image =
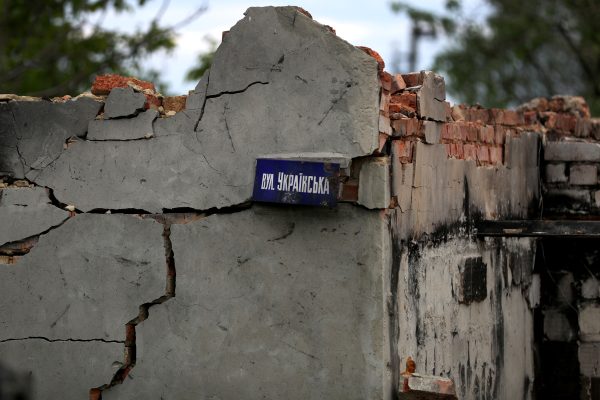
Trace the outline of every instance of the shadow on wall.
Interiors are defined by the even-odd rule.
[[[31,389],[32,387],[33,379],[31,371],[20,372],[6,368],[4,365],[0,364],[0,400],[27,400],[32,399]]]

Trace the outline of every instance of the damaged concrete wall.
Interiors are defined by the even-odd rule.
[[[0,365],[2,369],[1,397],[62,398],[177,398],[189,397],[226,398],[391,398],[386,279],[390,265],[388,217],[379,211],[344,204],[334,210],[290,209],[250,205],[255,159],[260,156],[333,158],[348,166],[353,157],[369,156],[377,148],[379,87],[376,61],[293,7],[248,9],[245,18],[233,27],[216,54],[212,69],[187,97],[163,98],[146,82],[114,76],[98,77],[90,94],[46,100],[7,95],[0,102],[1,248]]]
[[[113,75],[97,77],[90,94],[49,100],[0,95],[0,287],[5,299],[0,307],[0,374],[11,378],[0,383],[0,397],[123,399],[128,398],[322,398],[381,399],[410,398],[401,370],[410,355],[419,373],[453,379],[456,393],[462,399],[531,398],[537,382],[534,359],[535,310],[540,302],[540,276],[533,271],[537,243],[532,239],[476,239],[475,221],[538,217],[541,203],[540,162],[547,171],[569,168],[569,184],[584,186],[591,206],[597,183],[572,177],[597,167],[597,159],[551,159],[551,125],[595,135],[597,124],[584,115],[575,115],[575,123],[563,115],[582,111],[582,104],[562,101],[561,111],[540,110],[530,104],[514,111],[448,104],[443,78],[431,72],[389,75],[376,52],[347,43],[296,7],[251,8],[225,36],[210,70],[187,96],[162,97],[150,83]],[[258,157],[328,160],[341,163],[339,205],[332,209],[252,204],[255,161]],[[594,323],[583,340],[598,342]]]

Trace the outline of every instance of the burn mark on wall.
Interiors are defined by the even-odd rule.
[[[470,304],[473,302],[480,302],[486,299],[487,295],[487,265],[483,262],[482,257],[475,257],[466,259],[464,264],[461,269],[461,287],[459,303],[464,304]]]

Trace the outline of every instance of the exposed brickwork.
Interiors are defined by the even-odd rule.
[[[138,92],[143,92],[146,98],[145,108],[159,109],[162,105],[162,96],[158,93],[156,91],[155,85],[151,82],[140,80],[134,77],[126,77],[114,74],[108,74],[106,75],[97,75],[93,83],[91,90],[92,94],[101,96],[108,95],[112,89],[117,88],[131,87]]]

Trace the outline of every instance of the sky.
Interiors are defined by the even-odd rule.
[[[386,63],[386,70],[393,72],[408,72],[406,63],[401,71],[394,71],[394,59],[407,53],[409,36],[409,20],[405,15],[395,14],[390,10],[390,0],[372,0],[368,1],[348,0],[298,0],[294,1],[266,0],[208,0],[186,1],[151,0],[143,7],[135,10],[135,13],[118,15],[108,13],[103,20],[104,25],[130,32],[137,27],[143,28],[163,8],[161,23],[165,25],[173,25],[185,19],[202,5],[207,5],[207,10],[188,24],[177,30],[176,49],[170,54],[159,53],[153,56],[145,62],[146,67],[158,70],[162,79],[168,84],[170,94],[186,94],[195,87],[196,82],[185,81],[186,72],[197,63],[198,54],[207,50],[210,46],[204,37],[210,36],[220,42],[222,32],[227,30],[243,17],[245,10],[252,6],[275,6],[294,5],[302,7],[312,14],[314,21],[334,27],[338,36],[355,45],[370,47],[381,55]],[[417,70],[430,68],[435,54],[451,44],[448,39],[443,37],[436,40],[424,39],[420,42],[417,65]],[[463,0],[463,8],[468,17],[481,20],[485,17],[486,9],[482,0]],[[443,13],[445,0],[419,0],[414,2],[415,6],[434,12]]]

